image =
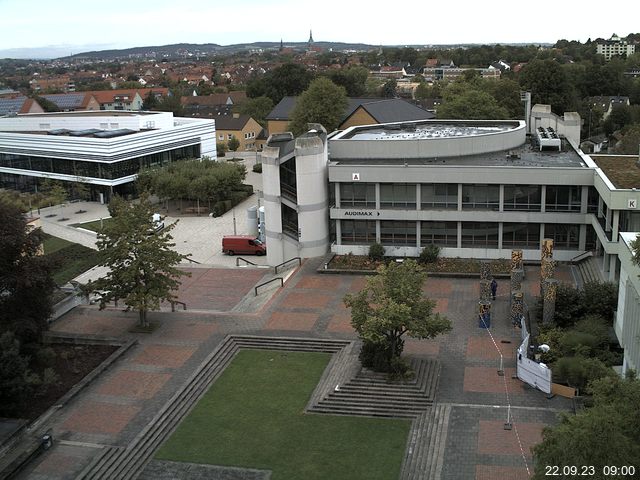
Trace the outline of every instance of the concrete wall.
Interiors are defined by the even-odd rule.
[[[45,131],[56,129],[83,130],[88,129],[123,129],[140,130],[148,127],[149,122],[153,123],[152,129],[172,128],[174,124],[173,114],[169,112],[160,112],[142,115],[130,114],[119,114],[115,111],[111,116],[107,110],[93,115],[84,111],[78,112],[66,112],[62,114],[56,112],[40,114],[27,114],[4,118],[0,118],[0,131],[4,132]]]
[[[630,243],[636,237],[637,233],[622,234],[622,239],[618,256],[621,264],[619,284],[618,304],[614,326],[615,331],[621,346],[625,349],[624,353],[623,374],[627,369],[640,369],[640,268],[632,262],[633,256]]]
[[[580,145],[580,136],[581,116],[576,112],[567,112],[561,117],[551,112],[551,105],[535,104],[531,110],[530,129],[530,133],[533,132],[540,126],[547,128],[551,127],[559,134],[564,136],[576,145]]]
[[[282,230],[282,222],[279,159],[280,147],[272,147],[266,146],[261,153],[263,188],[263,203],[265,211],[265,238],[267,249],[267,263],[273,266],[282,263],[285,259],[285,255],[284,242]]]

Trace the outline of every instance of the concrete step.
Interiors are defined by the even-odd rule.
[[[382,417],[391,418],[414,418],[422,412],[418,410],[410,411],[400,410],[380,409],[372,407],[366,408],[343,408],[339,406],[328,405],[326,406],[319,406],[313,409],[313,413],[320,413],[337,415],[356,416]]]

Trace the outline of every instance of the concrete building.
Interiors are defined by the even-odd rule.
[[[631,369],[640,371],[640,267],[632,261],[634,255],[631,243],[638,237],[638,233],[622,233],[618,255],[621,264],[618,294],[618,304],[614,326],[617,338],[624,351],[622,374]]]
[[[215,121],[186,118],[176,118],[169,112],[79,111],[20,115],[0,118],[0,188],[8,188],[25,191],[36,191],[41,181],[47,178],[71,182],[82,182],[90,185],[93,200],[108,200],[112,193],[128,194],[133,192],[132,184],[142,167],[166,164],[180,159],[208,157],[216,158]]]
[[[614,33],[610,39],[598,41],[596,45],[596,53],[604,56],[607,61],[611,59],[614,56],[620,56],[624,55],[628,57],[635,53],[635,44],[623,40]]]

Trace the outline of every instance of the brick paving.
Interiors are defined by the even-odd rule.
[[[73,442],[93,442],[108,445],[127,446],[228,333],[239,333],[356,339],[350,324],[350,312],[341,302],[345,294],[360,291],[368,277],[356,275],[325,275],[314,272],[321,260],[306,262],[271,299],[255,313],[236,313],[231,311],[264,277],[265,271],[256,269],[191,269],[193,275],[180,289],[180,299],[188,304],[187,312],[153,312],[150,318],[160,326],[152,334],[133,334],[128,331],[138,322],[135,313],[125,313],[115,308],[99,311],[96,306],[78,307],[53,325],[52,330],[138,339],[138,344],[54,418],[53,436]],[[520,331],[512,328],[508,319],[508,282],[500,281],[498,299],[493,303],[491,332],[504,356],[505,377],[497,375],[499,354],[485,329],[478,328],[476,316],[479,287],[477,279],[431,278],[427,280],[424,290],[437,304],[436,310],[452,320],[453,332],[428,341],[405,338],[405,355],[438,359],[442,365],[436,402],[451,405],[440,480],[504,478],[525,479],[531,466],[530,446],[539,440],[542,427],[555,422],[557,412],[568,408],[571,403],[561,398],[547,399],[544,394],[511,378],[516,363],[512,353],[520,340]],[[71,479],[95,456],[95,448],[56,443],[52,449],[32,463],[23,478]],[[513,423],[521,437],[524,454],[513,440],[514,431],[503,430],[508,405],[504,382],[508,388]],[[530,292],[537,288],[539,271],[527,269],[525,282],[526,301],[533,302]],[[61,475],[55,466],[69,463],[69,471]],[[568,278],[568,269],[559,269],[561,279]]]

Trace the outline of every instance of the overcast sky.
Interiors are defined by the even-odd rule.
[[[274,41],[295,42],[307,40],[311,28],[315,41],[359,42],[377,45],[418,45],[464,43],[552,43],[562,38],[584,42],[587,38],[608,37],[613,33],[624,36],[640,29],[637,19],[640,7],[634,7],[636,14],[629,11],[633,2],[618,4],[615,12],[609,11],[604,3],[591,0],[526,2],[511,0],[396,1],[390,0],[230,0],[154,0],[150,2],[114,0],[101,1],[79,0],[0,0],[0,56],[8,50],[39,47],[58,47],[71,53],[95,49],[122,48],[180,43],[215,43],[223,45],[259,41]]]

